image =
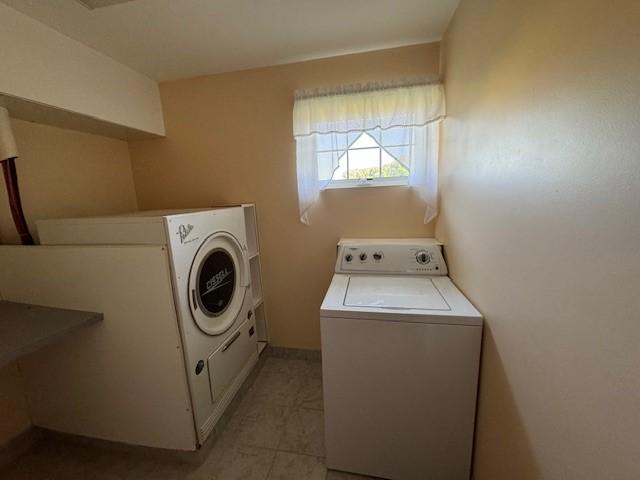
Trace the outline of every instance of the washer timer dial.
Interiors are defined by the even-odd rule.
[[[419,264],[424,265],[428,264],[431,260],[430,256],[428,252],[424,250],[421,250],[416,253],[416,260]]]

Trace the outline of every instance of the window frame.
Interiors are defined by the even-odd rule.
[[[331,180],[324,189],[364,188],[375,187],[405,186],[409,185],[409,176],[401,176],[399,177],[376,177],[369,179],[339,179]]]

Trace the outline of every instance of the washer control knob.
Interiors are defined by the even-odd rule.
[[[346,262],[351,262],[353,258],[354,257],[350,254],[346,254],[348,255],[344,255],[346,256],[344,257]]]
[[[375,252],[373,255],[374,260],[376,261],[380,261],[383,257],[383,256],[382,252]]]
[[[364,262],[367,258],[367,254],[365,252],[361,252],[359,256],[360,260]]]
[[[421,250],[416,253],[416,259],[418,263],[424,265],[424,264],[428,264],[430,261],[430,257],[427,251]]]

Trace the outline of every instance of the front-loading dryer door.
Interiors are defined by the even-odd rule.
[[[217,335],[221,334],[231,327],[240,312],[249,284],[246,258],[241,246],[234,236],[226,232],[217,232],[207,238],[199,248],[192,264],[189,279],[189,300],[191,313],[198,327],[205,333],[211,335]]]

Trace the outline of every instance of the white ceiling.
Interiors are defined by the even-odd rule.
[[[460,0],[136,0],[91,10],[73,0],[1,0],[6,4],[47,25],[157,80],[167,80],[278,64],[439,40]]]

